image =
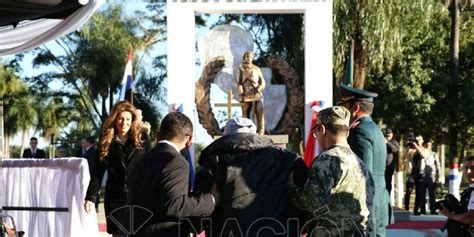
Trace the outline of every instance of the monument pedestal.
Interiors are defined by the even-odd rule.
[[[271,138],[274,143],[274,144],[278,146],[286,149],[289,140],[288,135],[263,135],[270,138]]]

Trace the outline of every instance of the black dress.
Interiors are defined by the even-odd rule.
[[[91,177],[85,200],[96,202],[96,195],[100,188],[102,178],[105,171],[108,170],[108,176],[105,189],[104,207],[105,211],[107,227],[107,232],[111,234],[121,234],[117,225],[117,221],[121,222],[123,212],[127,211],[126,205],[128,189],[127,174],[127,167],[130,162],[138,157],[145,152],[145,148],[141,147],[137,147],[132,143],[132,139],[129,139],[124,145],[116,135],[110,145],[108,154],[103,161],[97,159],[94,166]]]

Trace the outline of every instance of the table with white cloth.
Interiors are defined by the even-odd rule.
[[[18,229],[26,232],[25,236],[71,237],[76,236],[99,236],[99,231],[95,211],[89,214],[83,209],[84,199],[90,179],[87,160],[81,158],[63,158],[59,159],[11,159],[2,161],[0,195],[4,214],[12,216]]]

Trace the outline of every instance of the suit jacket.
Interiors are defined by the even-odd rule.
[[[382,132],[380,129],[370,116],[365,116],[358,119],[350,129],[348,140],[351,150],[359,156],[363,160],[372,176],[374,181],[375,191],[370,220],[372,225],[373,231],[380,236],[384,236],[385,232],[385,226],[389,224],[394,217],[389,217],[390,199],[385,182],[385,173],[387,154],[385,140]]]
[[[32,153],[31,148],[28,148],[24,150],[22,158],[37,158],[41,159],[42,158],[46,158],[45,152],[41,149],[39,149],[37,148],[34,155]]]
[[[128,204],[134,207],[134,230],[138,230],[136,236],[187,236],[190,232],[190,221],[179,219],[194,217],[208,216],[214,211],[214,202],[211,194],[203,194],[194,196],[189,194],[189,167],[187,162],[183,156],[173,147],[165,143],[158,143],[155,148],[146,153],[141,157],[131,162],[128,168],[129,191],[128,196]],[[137,228],[144,223],[143,228],[139,229]]]
[[[89,166],[89,171],[90,175],[92,175],[92,171],[95,164],[95,162],[98,158],[99,156],[99,152],[96,147],[97,146],[92,146],[84,153],[84,157],[87,161]]]

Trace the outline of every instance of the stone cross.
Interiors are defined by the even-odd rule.
[[[217,107],[227,107],[227,112],[228,120],[232,119],[232,114],[231,110],[233,106],[234,107],[238,106],[242,107],[243,104],[241,103],[232,103],[232,97],[233,99],[232,90],[228,90],[227,97],[227,103],[218,103],[214,104],[216,108]]]

